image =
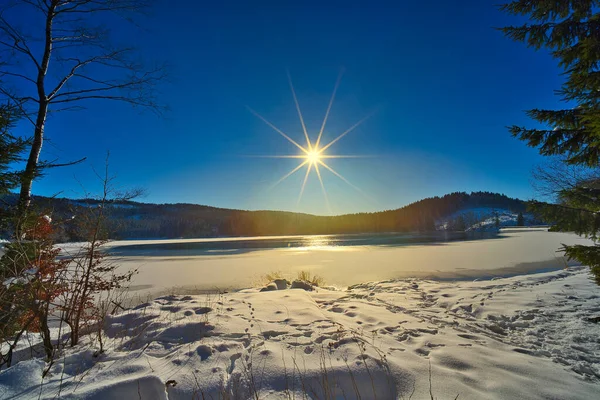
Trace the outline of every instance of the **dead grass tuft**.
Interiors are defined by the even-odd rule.
[[[321,276],[315,274],[311,274],[311,272],[304,270],[298,272],[297,279],[300,280],[310,283],[311,285],[319,287],[324,285],[325,281],[324,280]]]

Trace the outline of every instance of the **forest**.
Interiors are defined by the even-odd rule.
[[[360,213],[335,216],[321,216],[281,211],[252,211],[228,209],[192,204],[155,204],[127,201],[109,203],[107,210],[107,228],[109,237],[117,239],[170,238],[186,238],[232,236],[292,235],[301,234],[379,233],[386,232],[431,231],[436,230],[436,221],[460,210],[485,207],[512,211],[517,213],[526,211],[526,202],[492,192],[456,192],[439,197],[426,198],[397,209],[368,213]],[[84,214],[87,209],[99,206],[98,200],[54,198],[36,196],[32,202],[39,211],[50,216],[56,224],[57,241],[78,241],[83,239],[86,233],[81,231],[78,216]],[[9,195],[4,199],[7,204],[16,201],[16,196]]]

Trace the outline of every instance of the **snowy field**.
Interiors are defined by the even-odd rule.
[[[576,267],[569,270],[474,282],[438,282],[412,279],[364,283],[341,291],[292,289],[264,292],[253,289],[221,295],[165,296],[108,318],[105,339],[106,352],[94,358],[94,343],[71,348],[50,369],[50,374],[42,381],[41,374],[45,366],[39,359],[23,361],[0,374],[0,399],[56,398],[81,399],[426,399],[574,399],[600,399],[600,289],[591,281],[586,268]],[[17,357],[27,357],[29,350],[25,350]]]
[[[205,290],[248,288],[262,283],[262,277],[267,273],[279,271],[289,279],[294,279],[299,271],[305,270],[323,277],[328,286],[344,287],[368,281],[414,277],[432,279],[465,279],[488,278],[564,268],[566,262],[557,251],[561,244],[592,243],[573,234],[551,233],[543,229],[504,229],[501,239],[394,247],[376,246],[322,246],[323,237],[315,237],[311,246],[301,248],[281,249],[214,255],[189,256],[170,251],[156,251],[148,256],[123,256],[117,260],[124,270],[139,269],[132,285],[132,295],[144,298],[150,295],[176,293],[193,293]],[[163,243],[176,241],[122,241],[109,243],[111,247],[144,243]],[[210,241],[215,239],[199,239],[203,241]]]
[[[132,284],[147,295],[161,291],[169,293],[107,318],[104,339],[105,352],[98,355],[95,335],[86,336],[76,348],[67,348],[42,380],[42,371],[49,366],[32,354],[27,342],[15,355],[16,365],[0,373],[0,399],[376,399],[600,399],[600,288],[591,280],[587,267],[565,267],[555,252],[560,244],[585,242],[575,236],[541,231],[507,230],[503,239],[393,248],[315,248],[257,251],[241,255],[180,257],[169,254],[121,259],[124,265],[141,269]],[[323,276],[327,284],[338,288],[288,289],[260,292],[257,286],[260,275],[278,269],[291,278],[303,268]],[[186,294],[174,288],[238,287],[256,287],[222,294]],[[502,275],[511,277],[477,280],[472,278]],[[550,272],[525,274],[539,269],[554,269]]]

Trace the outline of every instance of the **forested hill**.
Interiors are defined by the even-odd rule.
[[[112,238],[183,238],[227,236],[357,233],[407,231],[427,231],[436,229],[436,222],[460,210],[484,207],[515,212],[524,212],[526,207],[523,201],[499,194],[486,192],[474,192],[470,194],[457,192],[440,197],[427,198],[397,209],[371,213],[361,213],[336,216],[323,216],[277,211],[252,211],[236,210],[189,204],[153,204],[134,202],[111,203],[107,210]],[[89,208],[98,206],[98,201],[86,199],[76,200],[60,198],[35,197],[34,203],[39,210],[50,214],[60,228],[61,240],[80,240],[77,227],[77,223]]]

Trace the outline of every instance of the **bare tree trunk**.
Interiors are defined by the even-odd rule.
[[[47,360],[49,363],[53,359],[54,355],[54,348],[51,340],[51,336],[48,323],[48,309],[40,311],[39,319],[40,325],[40,332],[43,340],[44,350],[46,354]]]
[[[40,104],[34,132],[34,136],[25,170],[21,179],[21,185],[18,208],[19,216],[22,217],[29,207],[31,202],[32,183],[35,177],[40,155],[42,149],[44,137],[44,127],[48,109],[48,104],[44,102],[44,104]]]
[[[5,364],[7,368],[11,367],[12,363],[13,351],[17,346],[20,339],[24,332],[28,330],[32,322],[34,321],[35,317],[31,316],[23,325],[20,330],[16,334],[12,340],[12,343],[9,344],[9,348],[6,355],[2,354],[2,358],[0,361],[0,368]]]
[[[97,249],[98,237],[100,230],[100,226],[103,220],[103,211],[106,204],[108,186],[108,171],[104,183],[104,189],[103,198],[100,207],[99,213],[96,218],[93,234],[90,244],[88,256],[89,257],[83,283],[81,297],[79,303],[76,307],[75,317],[71,335],[71,346],[77,345],[78,343],[81,324],[80,323],[85,307],[86,299],[88,298],[90,289],[90,280],[94,267],[95,256]]]
[[[45,88],[45,80],[49,65],[52,52],[52,27],[57,1],[51,0],[46,16],[44,44],[44,51],[40,65],[38,67],[38,72],[36,82],[39,106],[38,108],[33,140],[25,170],[21,182],[21,186],[18,209],[19,217],[23,217],[30,205],[31,201],[31,193],[32,183],[35,177],[43,144],[44,136],[44,131],[48,110],[49,103]]]

